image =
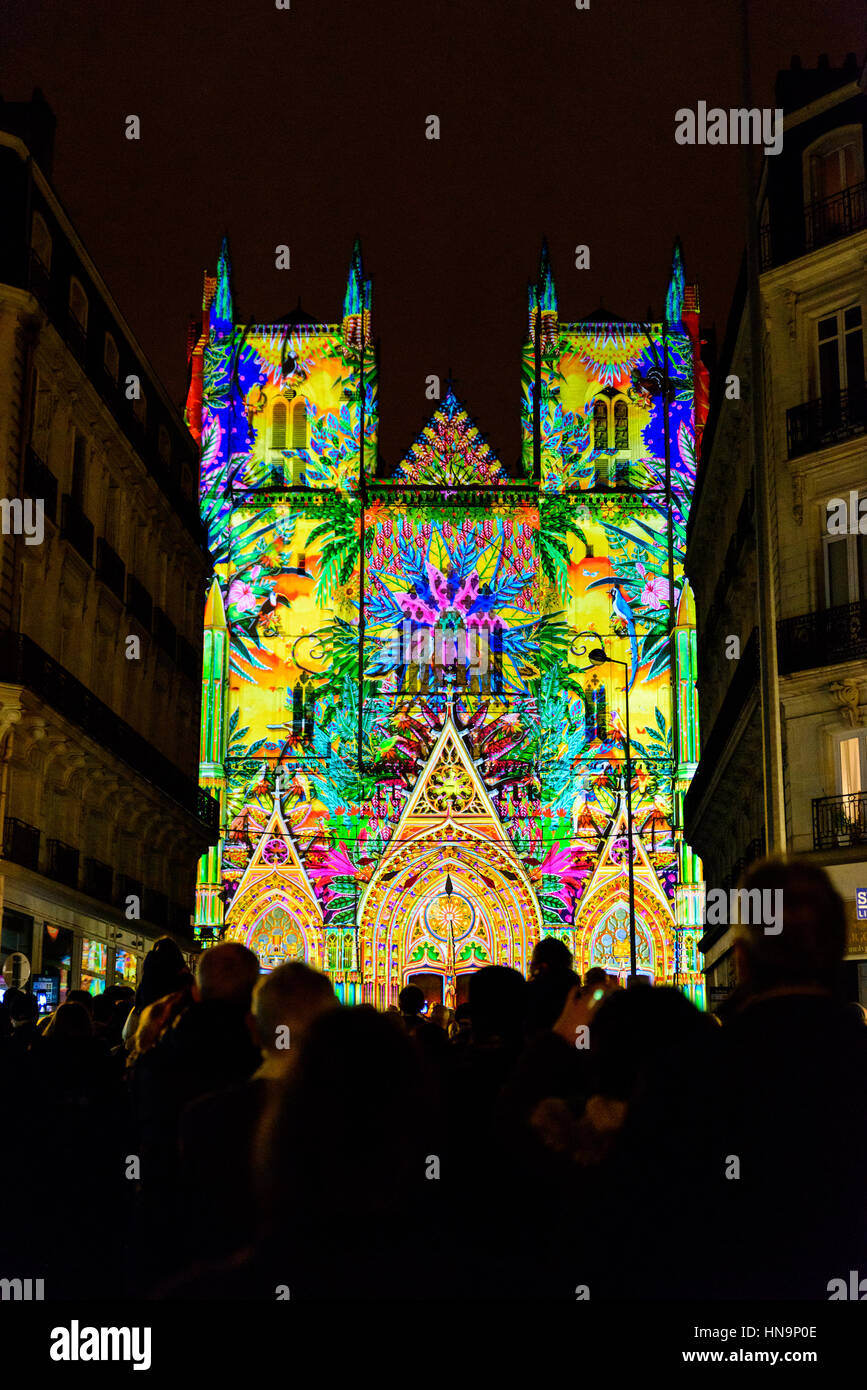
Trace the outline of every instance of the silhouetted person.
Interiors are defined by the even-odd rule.
[[[246,1023],[253,988],[260,974],[257,956],[239,943],[222,943],[203,952],[197,959],[193,1002],[136,1062],[129,1074],[140,1147],[142,1195],[140,1234],[150,1250],[151,1266],[145,1265],[146,1279],[159,1273],[152,1261],[173,1258],[183,1253],[170,1245],[169,1232],[181,1214],[175,1211],[178,1176],[179,1119],[185,1106],[198,1097],[248,1080],[262,1059]]]
[[[796,858],[762,860],[746,873],[743,888],[766,895],[753,901],[749,924],[740,926],[734,953],[739,982],[738,1007],[721,1029],[722,1053],[719,1083],[726,1124],[719,1164],[740,1173],[721,1182],[724,1198],[720,1225],[728,1231],[728,1290],[736,1296],[828,1298],[828,1281],[864,1264],[867,1241],[864,1194],[867,1165],[867,1029],[834,991],[846,945],[845,906],[822,868]],[[782,921],[772,921],[778,903],[782,905]]]
[[[540,938],[533,950],[528,975],[531,980],[552,970],[558,971],[572,971],[572,954],[567,945],[557,938],[548,936]]]
[[[339,1006],[330,979],[302,962],[292,961],[259,978],[254,990],[248,1023],[264,1059],[248,1081],[194,1101],[183,1111],[180,1123],[181,1176],[184,1211],[190,1218],[190,1259],[200,1259],[231,1252],[248,1243],[254,1232],[255,1208],[252,1176],[253,1142],[269,1096],[296,1063],[305,1033],[318,1016]],[[231,1201],[227,1189],[227,1175],[231,1175]]]
[[[244,1258],[196,1273],[167,1296],[274,1299],[277,1286],[286,1286],[292,1300],[391,1297],[426,1300],[442,1289],[446,1271],[418,1258],[425,1231],[435,1230],[444,1250],[451,1244],[437,1178],[428,1176],[441,1149],[431,1126],[419,1054],[409,1037],[389,1018],[366,1006],[331,1009],[313,1022],[302,1042],[296,1065],[276,1093],[257,1142],[262,1213],[261,1232],[253,1251]]]
[[[124,1042],[130,1048],[141,1016],[147,1006],[170,994],[185,993],[188,997],[192,996],[193,978],[176,943],[170,937],[162,937],[157,940],[145,956],[142,966],[141,978],[135,993],[134,1005],[128,1015],[123,1031]]]
[[[408,985],[401,990],[398,996],[398,1007],[401,1020],[405,1030],[409,1034],[414,1035],[427,1024],[427,1020],[423,1017],[423,1011],[426,1001],[424,993],[419,986]]]

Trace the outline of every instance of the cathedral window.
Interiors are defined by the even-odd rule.
[[[614,447],[617,452],[628,451],[629,447],[628,406],[624,400],[620,399],[614,403]]]
[[[273,407],[271,425],[271,448],[285,450],[287,433],[287,405],[282,401],[277,401]]]
[[[302,398],[298,398],[295,402],[292,409],[292,448],[302,450],[308,448],[308,435],[307,402]]]
[[[593,410],[594,430],[594,448],[598,451],[608,449],[608,409],[607,404],[603,399],[599,399],[595,402]]]

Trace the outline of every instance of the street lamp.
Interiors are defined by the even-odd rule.
[[[590,650],[588,654],[590,661],[597,665],[609,663],[624,667],[625,677],[624,689],[626,704],[625,761],[626,767],[627,815],[629,853],[628,858],[630,955],[630,972],[628,984],[632,985],[638,981],[637,964],[633,848],[631,733],[629,707],[629,664],[610,656],[601,646]]]

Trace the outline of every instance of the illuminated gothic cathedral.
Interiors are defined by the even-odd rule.
[[[299,956],[328,972],[341,999],[386,1005],[410,979],[449,1004],[464,997],[469,973],[490,962],[525,970],[540,935],[558,936],[571,947],[579,971],[597,963],[625,978],[630,964],[629,808],[638,971],[705,1001],[698,959],[701,868],[682,836],[682,801],[698,759],[693,603],[681,567],[708,381],[699,356],[698,298],[676,248],[663,323],[561,322],[547,249],[533,288],[521,363],[522,459],[511,471],[497,459],[449,385],[430,380],[431,416],[392,476],[378,462],[377,369],[371,326],[371,285],[355,245],[340,323],[316,324],[299,311],[269,326],[236,323],[228,248],[224,242],[215,278],[205,278],[202,336],[192,339],[187,421],[201,448],[201,505],[216,566],[205,617],[201,782],[222,804],[221,840],[200,863],[196,936],[246,942],[267,968]],[[631,779],[625,777],[628,691]]]

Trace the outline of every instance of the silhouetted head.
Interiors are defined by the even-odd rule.
[[[197,958],[195,976],[197,997],[202,1002],[222,1002],[237,1006],[247,1012],[250,1007],[252,992],[260,974],[258,957],[250,950],[238,942],[226,942],[207,949]]]
[[[486,1042],[498,1038],[511,1043],[520,1037],[527,1008],[527,983],[519,972],[509,967],[499,966],[487,966],[473,973],[469,981],[469,1004],[474,1041]]]
[[[615,991],[603,1001],[594,1015],[591,1027],[591,1058],[595,1090],[601,1095],[628,1101],[641,1074],[663,1073],[671,1066],[679,1066],[680,1059],[694,1055],[705,1042],[712,1027],[707,1019],[680,990],[672,987],[648,987]]]
[[[57,1008],[50,1037],[64,1042],[93,1037],[93,1027],[90,1016],[81,1003],[68,1000]]]
[[[145,956],[142,967],[141,977],[135,997],[135,1005],[140,1012],[151,1003],[189,984],[191,978],[180,949],[170,937],[162,937],[157,940]]]
[[[401,990],[398,997],[398,1004],[400,1013],[407,1016],[414,1017],[420,1015],[425,1003],[425,995],[420,987],[413,985],[408,985]]]
[[[846,947],[846,920],[844,904],[824,869],[800,858],[770,857],[751,866],[742,880],[743,890],[754,895],[747,914],[742,910],[734,952],[740,981],[749,995],[783,987],[834,988]],[[743,922],[744,915],[749,915],[749,923]]]
[[[531,959],[529,974],[532,978],[545,971],[557,969],[570,970],[572,966],[572,954],[567,945],[556,937],[542,937],[535,947]]]
[[[338,1007],[313,1020],[303,1038],[289,1084],[280,1087],[263,1124],[259,1176],[271,1222],[298,1221],[340,1227],[348,1220],[355,1221],[361,1209],[368,1213],[392,1209],[398,1218],[403,1193],[423,1182],[425,1149],[422,1140],[426,1104],[417,1050],[402,1028],[369,1006]]]
[[[604,988],[609,984],[608,974],[604,968],[598,966],[589,968],[584,977],[584,985],[585,989]]]
[[[79,989],[75,989],[67,991],[66,1003],[74,1003],[80,1005],[87,1013],[88,1017],[92,1019],[94,1010],[94,997],[87,990]]]
[[[9,1003],[9,1015],[14,1027],[34,1022],[38,1016],[38,1003],[35,996],[19,990],[14,990],[15,997]]]
[[[338,1003],[330,979],[299,960],[283,963],[268,975],[259,977],[254,987],[251,1006],[258,1042],[266,1052],[281,1056],[290,1049],[295,1049],[312,1022],[325,1010],[336,1008]],[[282,1028],[288,1028],[288,1049],[278,1031]]]

